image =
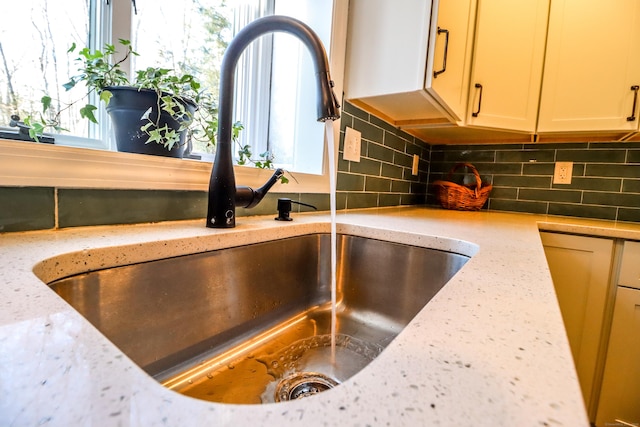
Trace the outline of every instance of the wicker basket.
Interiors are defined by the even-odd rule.
[[[461,163],[454,166],[450,171],[446,180],[436,180],[433,184],[436,188],[436,195],[442,207],[447,209],[471,211],[480,210],[487,200],[492,189],[492,185],[488,184],[483,185],[479,174],[477,170],[472,164],[466,163]],[[458,184],[450,181],[455,171],[461,167],[467,167],[475,175],[476,181],[475,186],[467,186]]]

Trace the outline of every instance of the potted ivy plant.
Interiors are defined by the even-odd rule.
[[[122,58],[115,61],[116,50],[114,45],[106,44],[103,50],[91,51],[88,47],[78,51],[79,73],[62,86],[68,91],[83,82],[87,88],[87,97],[75,102],[89,98],[89,94],[96,93],[100,101],[105,103],[107,112],[112,120],[118,151],[178,157],[183,157],[187,139],[198,139],[205,142],[210,151],[214,151],[218,127],[218,110],[216,101],[210,93],[201,89],[201,83],[193,76],[187,73],[178,75],[171,69],[152,67],[137,72],[134,80],[130,81],[120,65],[132,55],[139,55],[133,50],[129,41],[120,39],[120,44],[127,49]],[[239,121],[232,126],[232,138],[238,145],[238,165],[253,165],[258,168],[273,169],[273,158],[269,151],[259,154],[259,159],[253,159],[249,145],[239,145],[238,136],[243,127]],[[50,119],[46,119],[44,113],[35,119],[30,116],[25,119],[31,137],[36,139],[48,128],[63,130],[59,125],[59,111]],[[90,102],[79,109],[81,117],[97,124],[95,113],[98,107]],[[42,99],[43,113],[51,108],[51,98],[45,95]],[[67,52],[72,54],[76,49],[75,43]],[[285,184],[289,180],[282,175],[281,182]]]
[[[103,50],[91,51],[88,47],[78,51],[79,73],[62,86],[68,90],[83,82],[87,88],[87,97],[75,102],[80,102],[88,98],[91,93],[96,93],[100,101],[105,103],[107,112],[112,120],[118,151],[181,157],[184,153],[186,133],[194,118],[201,85],[192,75],[184,74],[179,76],[169,69],[151,67],[137,72],[132,82],[121,68],[121,64],[132,55],[137,55],[128,40],[120,40],[120,44],[127,49],[121,60],[114,61],[114,56],[117,52],[114,45],[106,44]],[[38,118],[28,117],[24,123],[31,127],[30,133],[35,139],[47,128],[60,129],[58,119],[60,112],[56,112],[52,119],[46,119],[43,113]],[[97,124],[95,113],[98,107],[89,102],[79,109],[81,117]],[[51,98],[45,95],[42,100],[44,114],[51,107]],[[75,52],[75,43],[68,52]],[[64,108],[69,108],[73,103]]]

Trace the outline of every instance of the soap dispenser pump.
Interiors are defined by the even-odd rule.
[[[288,198],[279,198],[277,203],[278,217],[275,218],[275,220],[280,221],[292,221],[290,214],[292,207],[292,203],[313,208],[314,210],[318,210],[315,206],[297,201],[294,201]]]

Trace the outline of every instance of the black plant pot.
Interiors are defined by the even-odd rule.
[[[123,86],[104,88],[113,94],[106,109],[112,121],[118,151],[125,152],[158,155],[171,157],[182,158],[185,150],[185,130],[180,133],[180,141],[169,150],[162,145],[154,142],[147,143],[149,136],[140,129],[149,122],[141,117],[150,108],[152,109],[149,118],[155,122],[158,116],[158,96],[154,90]],[[170,128],[178,130],[181,124],[167,113],[163,111],[160,115],[159,127],[162,128],[166,124]],[[185,105],[188,111],[193,114],[196,109],[195,104],[186,101]],[[153,126],[150,130],[156,129]]]

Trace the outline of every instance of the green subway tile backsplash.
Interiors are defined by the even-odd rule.
[[[519,190],[518,199],[524,200],[558,202],[576,203],[580,203],[582,196],[581,191],[573,191],[549,189],[528,189],[524,188]]]
[[[630,150],[628,151],[627,162],[630,163],[640,163],[640,150]]]
[[[635,222],[640,221],[640,151],[637,142],[583,143],[523,144],[495,145],[485,144],[479,145],[449,146],[439,145],[431,147],[430,182],[443,178],[454,164],[461,162],[472,163],[477,167],[484,181],[492,183],[494,187],[485,209],[499,211],[509,211]],[[570,161],[574,163],[571,184],[552,184],[554,166],[556,161]],[[429,204],[437,204],[431,187],[428,199]],[[464,174],[457,174],[457,179],[461,179]]]
[[[615,206],[626,207],[640,207],[640,194],[616,193],[592,192],[584,192],[584,198],[583,203],[593,205]]]
[[[376,143],[371,143],[367,142],[367,146],[366,155],[371,158],[374,159],[389,163],[393,163],[394,159],[394,152],[392,149],[388,148]]]
[[[0,232],[9,232],[48,229],[55,227],[55,192],[53,188],[43,187],[0,187]]]
[[[572,175],[572,184],[553,184],[553,188],[567,188],[583,190],[587,190],[607,192],[619,192],[622,184],[622,179],[597,178],[591,177],[583,177]],[[553,169],[552,167],[550,174],[553,174]]]
[[[625,192],[640,193],[640,180],[636,180],[624,179],[623,182],[622,187],[622,191]]]
[[[206,216],[206,193],[194,191],[179,191],[159,190],[155,191],[135,190],[72,189],[58,189],[58,220],[60,228],[93,225],[125,224],[199,218]]]
[[[547,177],[514,175],[493,175],[493,185],[496,186],[526,188],[550,188],[552,180],[551,176]],[[475,165],[482,177],[484,172],[481,166]]]
[[[347,171],[354,173],[365,175],[380,176],[381,172],[382,163],[379,161],[366,158],[361,158],[359,162],[351,162],[345,161],[349,166]]]
[[[375,177],[366,177],[365,184],[365,191],[369,192],[386,193],[391,192],[391,185],[392,181],[388,179]]]
[[[534,161],[539,162],[554,162],[554,153],[546,150],[524,150],[520,151],[496,151],[496,163],[514,163],[530,162]]]
[[[347,173],[339,174],[340,178],[336,185],[338,191],[365,191],[365,176]]]
[[[592,164],[586,165],[585,176],[612,177],[635,178],[640,178],[640,165],[631,165],[627,164],[623,165],[613,164]]]
[[[378,193],[360,193],[350,192],[346,194],[346,206],[350,209],[366,208],[374,206],[378,206]]]
[[[405,152],[406,150],[407,140],[403,139],[398,136],[386,131],[383,143],[384,145],[401,152]]]
[[[640,209],[619,208],[618,211],[618,218],[616,218],[620,221],[635,222],[640,222]]]
[[[428,185],[430,149],[429,145],[346,102],[342,114],[341,139],[343,142],[345,129],[349,127],[361,132],[362,140],[360,162],[339,160],[337,185],[339,194],[345,194],[346,209],[414,204],[425,204]],[[412,175],[413,155],[417,154],[420,158],[418,175]],[[342,143],[339,158],[342,159]]]
[[[554,203],[548,205],[548,214],[553,215],[578,217],[589,218],[595,218],[609,220],[617,220],[617,208],[587,205],[569,204],[552,204]]]
[[[557,150],[556,161],[588,162],[607,163],[624,163],[626,156],[626,150],[616,149],[618,150],[606,149],[594,149],[590,150],[586,149],[574,150],[564,150]]]
[[[394,179],[401,180],[403,179],[404,171],[405,169],[399,166],[392,165],[388,164],[384,163],[386,164],[382,164],[382,172],[381,176]]]

